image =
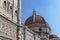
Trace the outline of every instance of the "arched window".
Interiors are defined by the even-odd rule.
[[[11,2],[7,1],[7,10],[9,13],[9,7],[10,3]]]
[[[17,17],[17,9],[15,12],[15,16]]]
[[[6,9],[6,1],[4,1],[3,6],[4,9]]]
[[[9,11],[11,16],[11,20],[13,20],[13,6],[10,6],[10,10]]]
[[[17,11],[16,9],[14,14],[15,20],[16,24],[17,22]]]
[[[13,8],[14,7],[10,6],[10,11],[11,15],[13,12]]]
[[[42,32],[42,29],[40,27],[39,31]]]

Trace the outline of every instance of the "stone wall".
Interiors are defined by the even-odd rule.
[[[20,27],[20,31],[19,34],[20,32],[19,39],[22,40],[40,40],[40,36],[28,28],[24,26],[25,27],[21,26],[23,27]]]
[[[15,40],[16,40],[16,34],[17,30],[16,32],[17,26],[4,18],[0,16],[0,36],[2,37],[9,38]]]
[[[49,40],[60,40],[60,39],[56,38],[52,38],[52,39]]]
[[[17,23],[17,0],[0,0],[0,15],[1,15],[7,18],[15,23]],[[3,3],[6,2],[6,4]],[[5,6],[6,6],[6,7],[5,8]]]

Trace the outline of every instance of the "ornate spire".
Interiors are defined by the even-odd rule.
[[[37,10],[33,9],[33,24],[35,21],[36,11]]]

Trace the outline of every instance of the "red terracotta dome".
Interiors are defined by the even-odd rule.
[[[26,27],[27,26],[34,23],[45,23],[45,21],[43,17],[38,15],[36,15],[36,11],[33,11],[33,15],[28,18],[25,23]]]
[[[58,38],[58,36],[54,35],[50,35],[49,39],[50,37],[50,39],[54,38]]]

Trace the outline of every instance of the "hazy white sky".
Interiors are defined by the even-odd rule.
[[[52,32],[52,33],[58,35],[60,38],[60,0],[22,0],[22,23],[24,23],[27,18],[32,15],[32,12],[35,7],[36,10],[38,15],[41,15],[43,18],[44,16],[44,18],[48,23],[50,25]]]

